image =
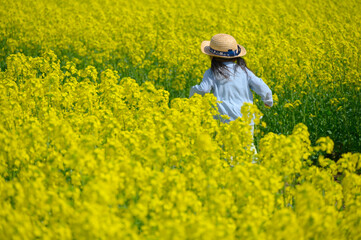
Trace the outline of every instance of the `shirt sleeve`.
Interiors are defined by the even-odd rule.
[[[247,68],[248,80],[250,88],[260,96],[262,100],[266,105],[271,106],[273,105],[272,91],[271,90],[265,82],[260,78],[256,76],[253,72],[248,69]]]
[[[212,89],[213,85],[213,83],[209,69],[208,71],[206,71],[204,75],[201,83],[192,87],[191,87],[190,91],[189,98],[193,96],[196,92],[197,93],[203,96],[205,93],[209,93]]]

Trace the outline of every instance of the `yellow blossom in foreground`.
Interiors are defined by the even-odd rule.
[[[316,153],[331,152],[334,143],[328,138],[320,138],[312,147],[306,125],[298,124],[289,136],[268,133],[260,141],[258,155],[251,150],[252,139],[250,123],[253,118],[257,125],[262,114],[255,105],[247,104],[241,110],[243,117],[227,124],[215,119],[217,102],[213,94],[196,95],[189,99],[177,98],[170,101],[168,92],[157,88],[148,81],[139,86],[134,79],[127,77],[120,79],[117,72],[109,69],[102,72],[99,80],[93,68],[89,67],[84,71],[79,71],[70,63],[64,73],[60,68],[59,61],[52,52],[46,52],[43,57],[33,58],[21,54],[11,55],[8,59],[8,69],[0,74],[0,239],[31,239],[38,238],[61,239],[275,239],[284,238],[313,239],[356,239],[360,237],[361,207],[360,189],[361,179],[357,172],[360,168],[360,153],[345,153],[336,165],[322,155],[318,156],[320,168],[309,163]],[[343,177],[337,181],[333,180],[336,174]]]

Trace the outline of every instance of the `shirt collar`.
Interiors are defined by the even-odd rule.
[[[222,63],[228,67],[233,66],[236,64],[233,62],[224,62]]]

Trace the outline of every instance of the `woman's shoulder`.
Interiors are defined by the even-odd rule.
[[[235,69],[236,74],[239,76],[243,77],[248,78],[249,72],[248,68],[243,68],[239,66],[236,66]]]
[[[212,75],[212,72],[211,68],[209,68],[205,71],[204,75]]]
[[[213,80],[213,74],[211,68],[207,69],[204,73],[203,78],[204,80],[205,78]]]

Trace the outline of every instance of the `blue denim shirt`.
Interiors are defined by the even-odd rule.
[[[252,90],[259,95],[264,103],[269,106],[273,106],[272,92],[268,86],[264,83],[262,79],[258,77],[251,71],[247,69],[245,71],[241,68],[236,66],[235,62],[226,62],[222,64],[226,65],[231,74],[227,80],[221,76],[215,76],[209,68],[204,74],[202,82],[198,85],[193,86],[190,90],[190,97],[197,93],[203,95],[206,93],[210,93],[212,89],[218,101],[222,101],[218,105],[218,110],[221,115],[226,115],[230,117],[230,122],[241,116],[241,108],[244,103],[253,103],[253,95],[251,91]]]

